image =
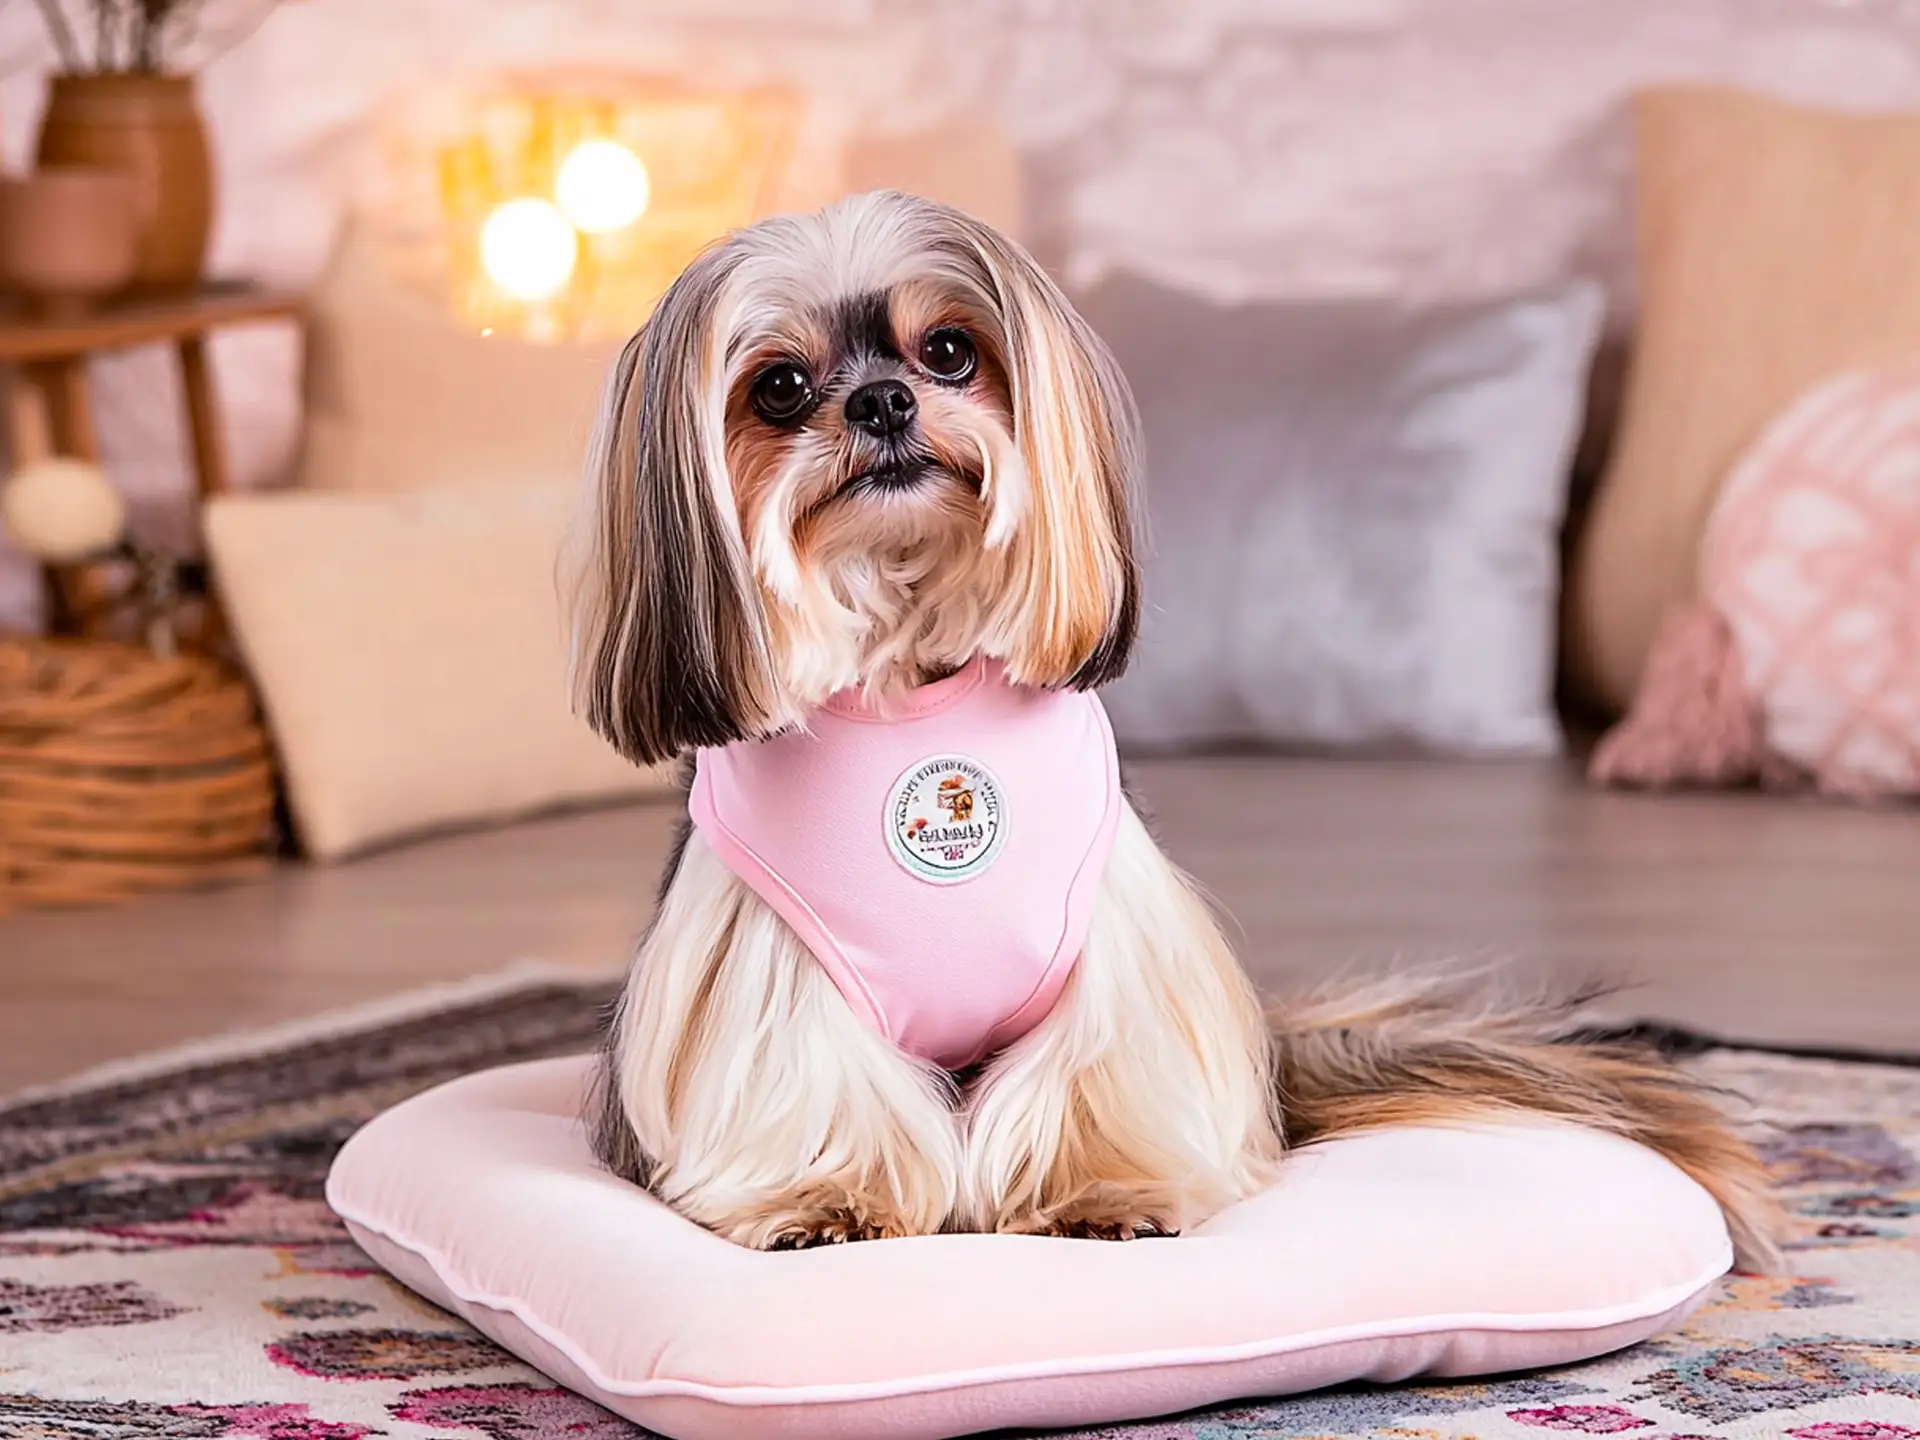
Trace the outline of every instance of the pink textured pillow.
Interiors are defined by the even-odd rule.
[[[1019,1236],[944,1235],[775,1254],[747,1251],[698,1228],[594,1165],[577,1117],[592,1062],[578,1057],[474,1074],[406,1102],[362,1128],[338,1156],[327,1196],[367,1252],[396,1277],[554,1377],[622,1415],[678,1440],[914,1440],[1009,1427],[1083,1425],[1163,1414],[1244,1395],[1289,1393],[1346,1381],[1485,1374],[1571,1362],[1634,1343],[1684,1319],[1731,1262],[1728,1236],[1713,1200],[1661,1157],[1614,1137],[1545,1124],[1387,1131],[1297,1151],[1277,1186],[1180,1238],[1122,1244]]]
[[[1651,655],[1631,712],[1595,753],[1594,775],[1604,781],[1647,784],[1718,783],[1756,778],[1783,786],[1810,778],[1828,793],[1865,798],[1920,795],[1920,371],[1847,373],[1809,390],[1771,424],[1732,470],[1708,519],[1699,557],[1699,600],[1670,614]]]

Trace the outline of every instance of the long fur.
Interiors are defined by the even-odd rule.
[[[669,759],[690,746],[722,744],[782,722],[767,639],[719,454],[715,390],[723,362],[713,330],[733,265],[725,251],[709,251],[691,264],[651,322],[626,346],[616,366],[588,465],[589,497],[570,536],[568,560],[574,611],[576,704],[581,714],[623,754],[641,764]]]
[[[1124,669],[1140,607],[1132,521],[1141,450],[1131,396],[1110,355],[1026,252],[956,211],[885,191],[747,228],[703,254],[669,290],[614,372],[570,556],[576,706],[621,752],[640,762],[778,732],[836,691],[857,687],[878,704],[986,653],[1026,685],[1093,687]],[[1122,1238],[1185,1229],[1269,1181],[1284,1147],[1386,1125],[1536,1114],[1619,1133],[1664,1153],[1716,1195],[1749,1265],[1771,1263],[1779,1224],[1759,1163],[1706,1095],[1649,1052],[1581,1036],[1574,1002],[1511,1000],[1477,979],[1398,976],[1329,989],[1263,1010],[1207,906],[1127,809],[1100,888],[1084,949],[1054,1010],[974,1074],[952,1077],[908,1056],[859,1020],[795,934],[694,835],[684,836],[610,1029],[592,1120],[601,1160],[730,1240],[771,1248],[959,1228]],[[847,396],[875,380],[900,381],[917,399],[912,426],[885,439],[845,414]],[[977,368],[947,381],[916,362],[917,345],[938,328],[961,330],[977,350]],[[758,386],[778,367],[797,367],[806,404],[787,415],[766,412]]]
[[[965,1217],[973,1228],[1058,1233],[1176,1233],[1265,1184],[1282,1149],[1278,1110],[1269,1072],[1269,1039],[1254,990],[1201,898],[1163,855],[1130,805],[1123,813],[1084,950],[1059,1001],[1040,1024],[993,1060],[969,1098]]]
[[[758,1248],[938,1231],[953,1209],[962,1166],[949,1077],[910,1058],[859,1020],[792,931],[723,865],[696,831],[688,840],[657,921],[638,956],[613,1024],[595,1132],[603,1158],[693,1218],[736,1242]]]
[[[1389,1125],[1443,1123],[1464,1118],[1540,1114],[1624,1136],[1658,1151],[1701,1184],[1721,1205],[1743,1265],[1762,1271],[1777,1268],[1783,1216],[1762,1165],[1710,1096],[1642,1042],[1593,1037],[1584,1012],[1597,989],[1526,991],[1481,968],[1436,968],[1335,982],[1275,1005],[1269,1015],[1275,1040],[1276,1078],[1290,1143],[1295,1145]]]

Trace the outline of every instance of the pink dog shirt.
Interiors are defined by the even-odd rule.
[[[1113,735],[1097,697],[1013,685],[997,664],[978,660],[952,676],[919,689],[881,714],[847,691],[828,700],[801,729],[699,752],[689,803],[692,820],[721,859],[795,930],[858,1014],[906,1051],[947,1068],[963,1068],[1024,1034],[1051,1009],[1084,942],[1094,895],[1117,832],[1121,796]]]

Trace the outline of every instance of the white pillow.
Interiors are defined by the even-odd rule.
[[[1104,694],[1119,738],[1139,749],[1235,743],[1419,748],[1477,754],[1550,754],[1560,743],[1553,694],[1561,519],[1603,301],[1593,284],[1498,303],[1415,312],[1377,303],[1272,303],[1223,308],[1137,282],[1114,282],[1084,299],[1082,310],[1116,352],[1136,392],[1145,425],[1149,529],[1141,642],[1128,674]]]
[[[1297,1151],[1278,1186],[1177,1239],[1113,1243],[1016,1236],[944,1235],[781,1253],[750,1252],[697,1227],[594,1164],[578,1117],[592,1062],[581,1056],[474,1074],[409,1100],[371,1122],[344,1146],[327,1181],[327,1198],[375,1262],[540,1369],[617,1413],[676,1440],[902,1440],[996,1429],[1096,1424],[1350,1381],[1487,1374],[1573,1362],[1631,1344],[1680,1322],[1731,1264],[1731,1245],[1715,1202],[1663,1158],[1613,1136],[1542,1124],[1386,1131]]]
[[[571,714],[566,683],[566,641],[555,577],[555,559],[572,499],[572,484],[556,482],[528,487],[476,487],[370,496],[293,493],[223,496],[209,502],[205,524],[214,574],[228,619],[264,702],[303,848],[315,859],[331,859],[402,837],[448,826],[506,819],[557,806],[667,791],[666,775],[628,764]]]

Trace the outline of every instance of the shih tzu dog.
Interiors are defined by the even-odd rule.
[[[887,191],[742,229],[694,259],[623,353],[613,374],[572,555],[575,703],[595,728],[635,763],[693,754],[687,828],[611,1025],[591,1121],[601,1161],[723,1237],[764,1249],[965,1229],[1121,1239],[1180,1232],[1270,1182],[1285,1146],[1367,1127],[1530,1112],[1618,1132],[1660,1150],[1717,1196],[1749,1264],[1770,1259],[1774,1216],[1763,1171],[1712,1104],[1654,1056],[1580,1035],[1569,1006],[1491,1001],[1470,981],[1389,979],[1303,997],[1266,1014],[1205,902],[1159,849],[1121,789],[1111,733],[1093,691],[1126,665],[1140,607],[1131,518],[1141,453],[1131,395],[1112,357],[1024,250],[963,213]]]

